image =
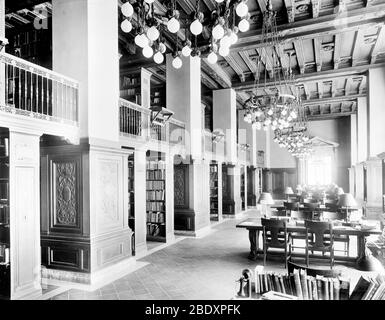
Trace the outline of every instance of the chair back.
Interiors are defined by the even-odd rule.
[[[329,204],[332,205],[336,205],[338,201],[339,200],[331,199],[326,199],[325,202],[325,206],[328,206]]]
[[[310,210],[314,210],[318,208],[320,204],[319,202],[304,202],[304,207]]]
[[[275,210],[273,211],[273,209],[271,212],[271,216],[274,217],[283,217],[287,216],[286,210]]]
[[[346,212],[329,211],[325,211],[321,213],[323,220],[332,220],[330,221],[337,220],[345,220],[347,219],[347,215]]]
[[[311,268],[304,266],[299,265],[294,263],[290,261],[288,261],[288,273],[289,275],[293,273],[294,269],[302,269],[306,270],[307,274],[307,275],[315,277],[318,275],[326,277],[338,277],[342,275],[342,271],[337,269],[316,268]]]
[[[309,247],[315,250],[328,250],[333,244],[333,226],[331,222],[317,221],[305,220],[305,226],[308,236],[310,232],[312,241],[309,243]],[[325,238],[325,234],[329,234],[330,236],[329,238]],[[325,244],[327,240],[330,244]]]
[[[291,210],[298,211],[299,209],[299,202],[289,201],[285,201],[287,202],[283,202],[284,206],[286,209],[287,210]]]
[[[339,210],[339,206],[335,203],[331,203],[327,202],[325,203],[326,211],[337,212]]]
[[[286,220],[274,219],[269,219],[261,218],[261,222],[263,229],[263,233],[264,241],[269,247],[282,248],[286,247],[287,237],[287,227]]]
[[[313,220],[313,213],[312,211],[308,211],[301,210],[297,211],[292,211],[291,214],[291,218],[295,219],[296,220]]]

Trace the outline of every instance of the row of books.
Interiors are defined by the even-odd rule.
[[[4,137],[1,137],[0,140],[0,156],[5,157],[9,156],[9,139]]]
[[[129,89],[124,89],[120,90],[120,96],[123,97],[130,96],[134,96],[136,93],[136,89],[132,89],[133,88]]]
[[[131,178],[135,177],[134,176],[134,169],[133,165],[132,165],[128,167],[128,176]]]
[[[149,211],[153,211],[157,212],[161,211],[165,211],[165,209],[164,202],[147,202],[146,205],[146,210]]]
[[[0,205],[0,224],[9,224],[9,218],[10,220],[9,211],[9,206],[7,205]]]
[[[4,245],[0,245],[0,264],[8,264],[10,261],[10,249]]]
[[[148,161],[146,166],[147,170],[162,170],[166,169],[166,163],[163,161]]]
[[[165,191],[163,190],[157,190],[153,191],[147,191],[146,194],[146,198],[147,200],[158,201],[163,201],[165,198]]]
[[[165,214],[160,212],[147,212],[146,217],[147,215],[147,222],[154,223],[165,223]]]
[[[210,165],[210,173],[217,173],[218,171],[217,165]]]
[[[151,236],[164,236],[164,225],[154,224],[149,224],[151,223],[147,224],[147,234]]]
[[[136,85],[140,84],[140,78],[132,78],[124,76],[123,76],[121,85],[123,86],[121,87],[133,86],[131,85]]]
[[[160,190],[165,189],[165,181],[146,181],[146,190]]]
[[[377,276],[369,275],[362,275],[358,281],[350,297],[350,300],[385,300],[385,276],[380,274],[375,275]]]
[[[165,170],[148,170],[146,174],[146,179],[149,180],[165,180]]]
[[[272,291],[297,297],[300,300],[349,300],[350,280],[341,277],[337,278],[333,278],[321,276],[312,277],[307,274],[305,269],[295,269],[291,275],[271,272],[264,272],[262,266],[257,266],[254,273],[255,281],[255,292],[261,294]]]

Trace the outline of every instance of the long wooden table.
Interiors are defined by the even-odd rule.
[[[336,260],[356,262],[358,264],[362,264],[367,256],[366,237],[370,235],[378,235],[383,232],[379,229],[362,229],[350,226],[337,226],[339,225],[333,227],[334,234],[338,235],[357,236],[357,257],[335,255]],[[249,218],[236,225],[237,228],[243,228],[248,230],[249,232],[250,250],[249,259],[256,259],[259,253],[263,253],[263,248],[260,248],[259,243],[259,233],[263,230],[260,218]],[[296,225],[287,223],[287,230],[289,233],[293,232],[305,234],[306,230],[303,225]],[[304,253],[293,253],[293,256],[304,256]],[[320,255],[317,255],[317,258],[327,258]]]

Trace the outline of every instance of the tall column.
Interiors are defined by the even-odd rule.
[[[351,141],[351,166],[354,166],[357,162],[357,156],[358,158],[357,149],[358,144],[357,125],[357,116],[358,115],[354,114],[350,116],[351,130],[351,135],[350,133]]]
[[[168,54],[166,58],[166,91],[167,107],[174,112],[174,118],[178,120],[183,121],[186,125],[186,164],[189,163],[188,176],[185,182],[188,183],[189,189],[189,208],[183,209],[175,208],[175,215],[178,219],[186,216],[193,217],[194,220],[195,230],[186,232],[183,234],[193,235],[197,235],[210,228],[210,221],[209,162],[203,159],[202,141],[203,135],[203,120],[201,98],[201,68],[200,59],[189,57],[182,57],[183,66],[179,69],[175,69],[172,65],[172,55]]]
[[[135,194],[134,192],[135,214],[135,247],[137,254],[147,251],[146,234],[147,234],[146,217],[146,188],[143,186],[146,186],[146,150],[136,149],[134,155],[134,186]]]
[[[53,10],[53,45],[52,49],[53,57],[53,70],[73,78],[79,81],[79,101],[81,138],[88,138],[98,140],[118,141],[119,135],[119,110],[118,106],[119,90],[118,19],[118,0],[107,1],[103,0],[78,0],[74,1],[62,0],[52,0]]]
[[[40,231],[40,136],[35,133],[28,134],[10,130],[10,137],[10,234],[11,252],[10,256],[11,268],[11,299],[20,299],[41,293],[41,287],[40,283],[41,271]]]
[[[44,275],[50,278],[91,284],[116,276],[125,271],[131,262],[131,238],[132,232],[128,225],[127,161],[128,153],[121,149],[119,142],[119,104],[118,4],[117,0],[106,1],[102,0],[52,0],[53,70],[73,78],[79,81],[79,100],[80,146],[68,146],[66,153],[62,152],[67,148],[45,148],[47,164],[43,172],[48,178],[41,187],[47,190],[47,204],[55,202],[54,206],[47,205],[42,212],[45,221],[62,214],[57,211],[59,201],[53,195],[58,194],[62,186],[49,183],[55,176],[61,176],[70,192],[67,196],[74,207],[70,217],[62,217],[53,224],[45,224],[42,233],[42,257],[47,267]]]
[[[1,64],[0,67],[0,104],[3,105],[5,104],[5,77],[5,69],[4,64]],[[0,38],[5,38],[5,13],[6,15],[5,8],[5,0],[0,0]]]
[[[367,101],[366,97],[359,97],[357,100],[357,161],[360,162],[366,161],[368,154],[368,120],[367,113],[368,115],[367,106]]]

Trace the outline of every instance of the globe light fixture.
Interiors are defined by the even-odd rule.
[[[215,64],[217,62],[218,58],[216,53],[212,51],[211,51],[207,58],[209,63],[211,64]]]
[[[132,25],[130,21],[126,19],[121,23],[121,28],[123,32],[127,33],[131,32],[132,28]]]
[[[229,47],[224,46],[220,46],[218,53],[223,57],[225,57],[229,55]]]
[[[250,24],[248,20],[244,19],[242,19],[239,23],[238,25],[239,31],[244,32],[248,31],[250,27]]]
[[[123,4],[121,8],[122,14],[126,17],[131,17],[133,15],[134,11],[133,6],[128,2],[127,2]]]
[[[142,51],[143,55],[147,58],[148,58],[152,57],[153,53],[153,51],[152,47],[148,46],[145,46]]]
[[[179,31],[180,27],[180,22],[174,17],[173,17],[168,21],[167,25],[167,29],[172,33],[177,33]]]
[[[156,0],[144,0],[146,3],[151,4]]]
[[[144,47],[149,45],[149,41],[147,37],[144,33],[141,33],[136,36],[134,40],[137,45],[142,48],[144,48]]]
[[[155,53],[154,56],[154,61],[158,64],[159,64],[163,63],[164,59],[164,58],[163,54],[159,51]]]
[[[182,51],[181,51],[183,56],[187,57],[191,55],[192,50],[189,44],[187,42],[182,49]]]
[[[246,16],[248,12],[248,7],[244,1],[240,2],[236,8],[236,14],[240,17],[242,18]]]
[[[231,32],[229,38],[230,36],[230,41],[231,45],[233,45],[238,41],[238,37],[236,33],[233,31]]]
[[[203,27],[200,21],[198,20],[200,19],[195,19],[190,26],[190,30],[192,34],[196,35],[196,36],[202,33]]]
[[[182,61],[179,56],[177,56],[173,59],[172,63],[172,66],[176,69],[180,69],[182,66]]]
[[[225,0],[214,0],[218,3],[221,3]]]
[[[146,34],[147,34],[148,39],[152,41],[156,41],[159,38],[160,34],[158,30],[155,26],[153,26],[148,29]]]
[[[166,51],[166,47],[165,44],[161,42],[160,44],[159,42],[159,50],[163,55]]]
[[[223,26],[218,23],[213,29],[212,31],[212,35],[215,40],[220,40],[224,35],[224,31]]]

